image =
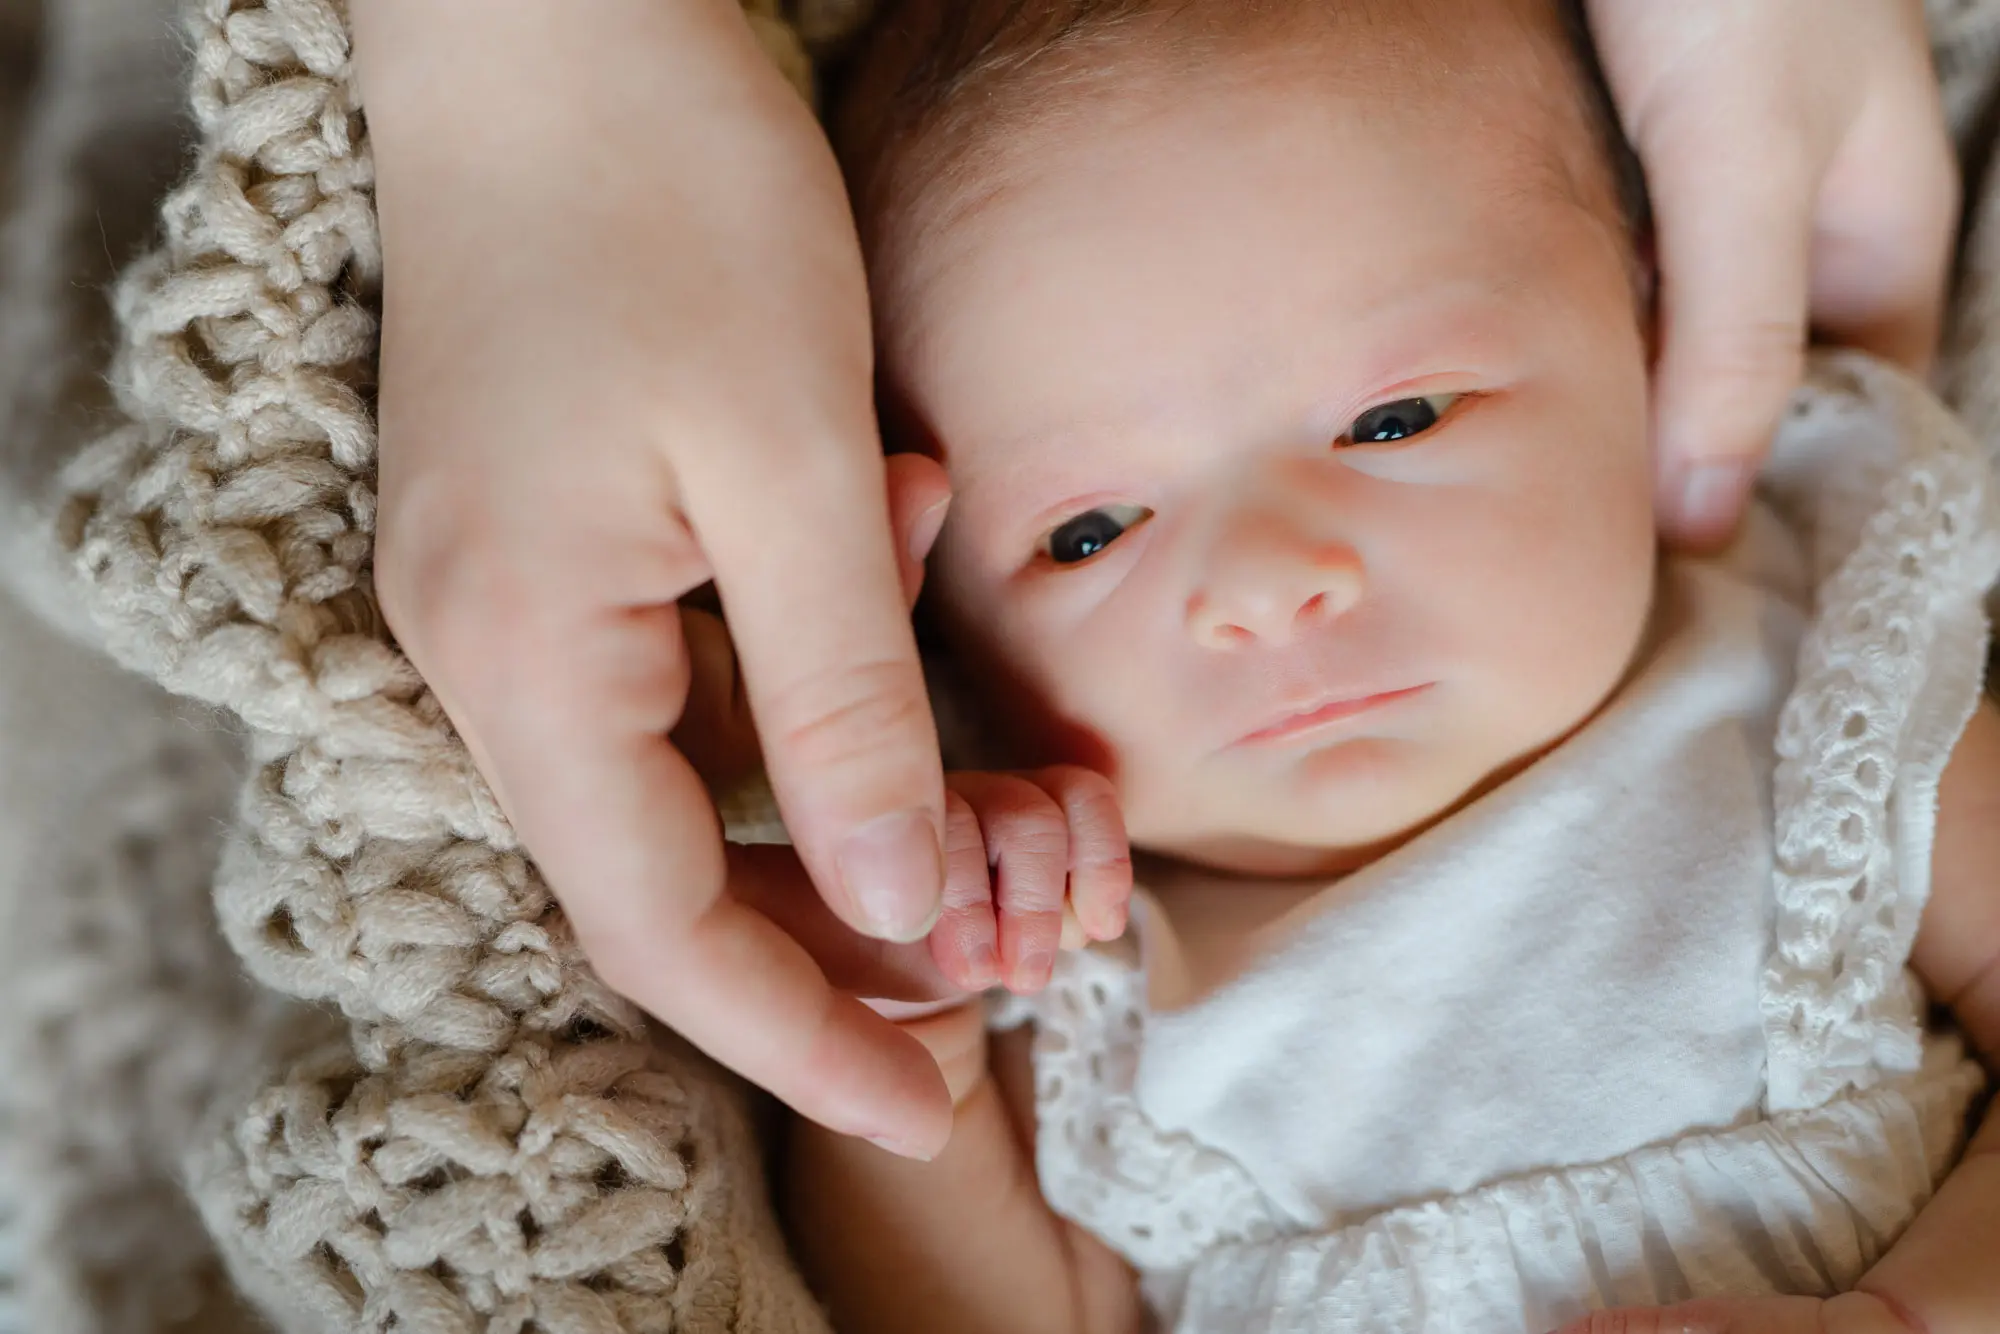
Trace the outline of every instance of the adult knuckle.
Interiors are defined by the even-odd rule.
[[[1773,411],[1803,373],[1806,339],[1802,309],[1794,314],[1751,316],[1691,333],[1683,346],[1679,369],[1683,384],[1699,390],[1705,400],[1722,412]]]
[[[921,677],[913,663],[879,657],[811,675],[778,691],[766,704],[763,713],[771,719],[766,748],[787,757],[794,764],[822,771],[871,768],[886,760],[902,761],[902,752],[914,736],[924,735],[933,725]]]
[[[660,962],[657,951],[650,953],[640,948],[636,936],[612,930],[587,930],[579,924],[577,928],[578,943],[599,979],[616,993],[656,1013],[660,1002]]]
[[[374,574],[377,594],[393,624],[399,619],[412,624],[426,623],[441,609],[453,605],[463,586],[490,564],[480,559],[489,537],[481,506],[468,504],[465,488],[441,485],[428,475],[420,475],[382,493],[375,535]]]
[[[1759,376],[1770,371],[1788,369],[1797,365],[1804,353],[1807,333],[1802,311],[1759,314],[1715,325],[1709,332],[1708,341],[1711,374],[1727,374],[1733,370],[1745,376]]]
[[[494,665],[509,626],[518,630],[518,613],[526,598],[512,585],[512,573],[505,562],[482,559],[485,549],[477,540],[446,544],[426,539],[400,546],[388,541],[379,542],[374,589],[384,618],[399,645],[428,677],[471,686]],[[533,643],[533,636],[522,636],[522,643]]]

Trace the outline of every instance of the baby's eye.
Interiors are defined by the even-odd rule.
[[[1057,565],[1073,565],[1094,557],[1125,533],[1151,516],[1151,511],[1137,505],[1111,505],[1098,508],[1072,518],[1050,532],[1043,540],[1043,550]]]
[[[1371,408],[1357,417],[1339,443],[1365,444],[1394,442],[1418,435],[1433,428],[1457,398],[1455,394],[1439,394],[1393,401]]]

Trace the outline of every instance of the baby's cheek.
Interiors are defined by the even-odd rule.
[[[1525,748],[1547,744],[1590,718],[1626,673],[1646,626],[1655,586],[1650,537],[1642,547],[1619,541],[1577,543],[1571,551],[1537,569],[1521,569],[1523,588],[1536,591],[1496,600],[1490,610],[1498,616],[1510,607],[1515,617],[1488,626],[1496,664],[1507,676],[1516,702],[1512,714],[1525,733],[1519,740]]]
[[[1082,718],[1103,719],[1103,714],[1088,698],[1056,697],[1056,691],[1025,691],[1009,705],[1023,753],[1020,763],[1034,767],[1061,764],[1074,765],[1101,774],[1117,785],[1121,766],[1120,748],[1101,720],[1086,724]]]
[[[1102,726],[1082,719],[1103,720],[1101,703],[1094,695],[1105,685],[1104,672],[1092,668],[1088,659],[1070,663],[1066,654],[1043,651],[1043,638],[999,622],[996,632],[951,635],[952,675],[962,684],[975,728],[988,743],[982,765],[1019,769],[1070,763],[1116,779],[1117,749]],[[1013,638],[1006,651],[1000,649],[1011,631]]]

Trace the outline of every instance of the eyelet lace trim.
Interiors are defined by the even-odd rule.
[[[1038,1127],[1036,1136],[1037,1170],[1050,1205],[1058,1212],[1092,1231],[1142,1270],[1182,1270],[1218,1243],[1269,1239],[1280,1231],[1280,1220],[1250,1176],[1233,1160],[1182,1135],[1161,1132],[1138,1107],[1134,1093],[1138,1055],[1145,1025],[1144,975],[1139,970],[1089,952],[1062,954],[1055,977],[1036,1005],[1033,1056]]]
[[[1800,394],[1766,476],[1767,489],[1806,535],[1817,595],[1817,611],[1801,646],[1796,684],[1779,717],[1774,795],[1776,812],[1775,945],[1764,979],[1769,1111],[1807,1108],[1919,1064],[1921,999],[1904,968],[1927,896],[1937,779],[1978,698],[1986,629],[1980,598],[2000,571],[2000,517],[1990,461],[1954,418],[1925,390],[1899,373],[1855,353],[1817,360],[1809,388]]]

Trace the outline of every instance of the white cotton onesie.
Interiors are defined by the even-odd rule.
[[[1138,1266],[1160,1327],[1189,1334],[1366,1331],[1370,1334],[1538,1334],[1599,1306],[1847,1289],[1894,1242],[1955,1158],[1982,1075],[1954,1038],[1924,1033],[1922,1000],[1904,969],[1927,890],[1936,780],[1976,701],[1987,630],[1980,600],[2000,569],[2000,500],[1985,457],[1929,395],[1894,372],[1846,354],[1820,361],[1782,436],[1746,538],[1723,560],[1665,562],[1652,634],[1628,682],[1600,715],[1544,760],[1420,837],[1295,907],[1246,969],[1198,996],[1173,996],[1174,925],[1141,900],[1137,951],[1066,954],[1050,991],[1034,1002],[1038,1169],[1048,1201]]]

